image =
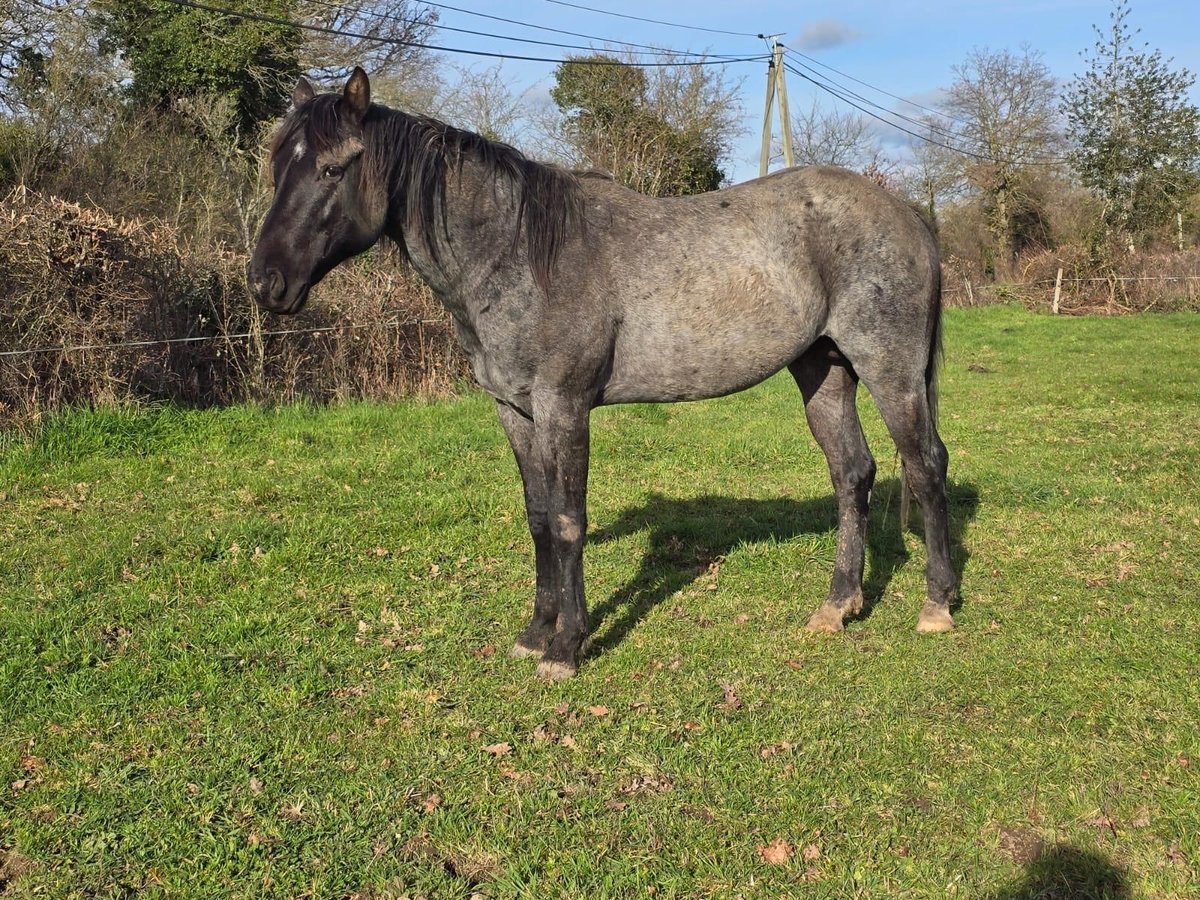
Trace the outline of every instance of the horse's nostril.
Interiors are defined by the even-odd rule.
[[[286,282],[281,272],[276,269],[271,269],[266,274],[266,294],[270,302],[278,302],[284,295],[286,291]]]

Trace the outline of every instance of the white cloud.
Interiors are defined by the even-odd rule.
[[[794,46],[803,50],[820,50],[829,49],[852,41],[862,36],[861,32],[846,24],[831,18],[825,18],[813,22],[805,26],[799,35],[793,42]]]

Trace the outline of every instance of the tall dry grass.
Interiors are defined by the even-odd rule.
[[[1063,314],[1112,315],[1157,311],[1200,310],[1200,249],[1128,253],[1122,248],[1110,248],[1100,255],[1083,245],[1069,244],[1058,248],[1022,254],[1015,262],[1010,277],[996,282],[985,281],[952,256],[943,262],[943,293],[947,306],[969,306],[1000,302],[1020,302],[1031,308],[1049,308],[1053,303],[1058,272],[1062,268],[1058,311]]]
[[[248,299],[244,286],[244,258],[226,251],[190,247],[168,226],[125,219],[20,189],[0,202],[0,354],[0,425],[29,426],[56,407],[162,399],[195,406],[253,401],[391,399],[419,392],[446,392],[467,373],[448,316],[424,286],[385,250],[334,271],[319,289],[319,300],[299,319],[264,317]],[[281,330],[302,330],[302,334],[272,335]]]

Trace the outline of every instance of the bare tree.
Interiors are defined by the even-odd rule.
[[[903,191],[924,210],[930,221],[936,224],[940,207],[961,193],[964,184],[963,159],[946,145],[946,123],[939,118],[928,116],[923,118],[925,129],[924,137],[911,140],[912,162],[906,166],[900,180]]]
[[[9,157],[10,175],[16,182],[35,185],[59,166],[70,153],[99,139],[122,113],[116,89],[122,74],[118,61],[99,50],[99,38],[90,20],[68,5],[48,3],[44,8],[35,3],[41,11],[37,33],[21,37],[10,77],[4,81],[3,106],[20,127],[20,137],[4,153]],[[17,0],[18,13],[25,12],[30,4]]]
[[[795,160],[798,165],[833,165],[861,171],[883,168],[883,150],[870,122],[863,115],[823,109],[815,99],[807,111],[801,110],[794,115],[791,123]]]
[[[59,21],[72,5],[72,0],[0,0],[0,107],[14,113],[22,101],[17,95],[19,87],[18,82],[21,74],[39,66],[49,54],[50,48],[55,38]]]
[[[438,20],[438,10],[406,0],[298,0],[298,18],[305,23],[325,28],[330,32],[306,31],[300,64],[314,80],[329,84],[339,84],[345,81],[355,66],[362,66],[372,78],[374,94],[382,99],[419,111],[427,109],[438,86],[435,61],[430,51],[414,45],[430,43]]]
[[[963,63],[953,68],[956,79],[947,91],[942,107],[952,120],[954,143],[975,155],[965,159],[964,176],[983,195],[985,201],[997,259],[1006,262],[1013,258],[1014,224],[1020,207],[1031,199],[1025,188],[1029,180],[1024,177],[1029,167],[1045,163],[1061,148],[1055,81],[1038,53],[1025,46],[1019,56],[1007,51],[974,50]]]
[[[517,94],[511,90],[503,73],[502,64],[498,63],[486,68],[455,66],[452,83],[437,100],[437,114],[451,123],[474,131],[490,139],[520,146],[531,125],[531,112],[527,99],[528,92]]]

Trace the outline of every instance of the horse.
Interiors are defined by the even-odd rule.
[[[859,380],[865,383],[900,454],[904,482],[923,510],[928,592],[916,624],[922,634],[951,631],[959,585],[951,562],[946,492],[947,450],[937,431],[937,373],[941,342],[940,260],[932,231],[909,205],[864,177],[836,167],[796,167],[707,194],[656,199],[619,186],[609,177],[536,162],[512,147],[438,121],[372,103],[369,78],[357,67],[340,92],[319,94],[302,78],[292,94],[292,110],[272,138],[269,164],[275,192],[247,269],[248,286],[260,308],[291,315],[303,309],[311,287],[335,266],[389,236],[448,309],[479,385],[492,396],[521,475],[536,574],[532,620],[516,639],[511,655],[538,658],[537,675],[552,682],[575,675],[589,632],[583,573],[590,410],[608,404],[701,400],[745,390],[786,367],[799,387],[809,427],[827,460],[838,509],[837,553],[830,592],[805,625],[809,631],[834,633],[863,611],[864,546],[875,467],[854,403]]]

